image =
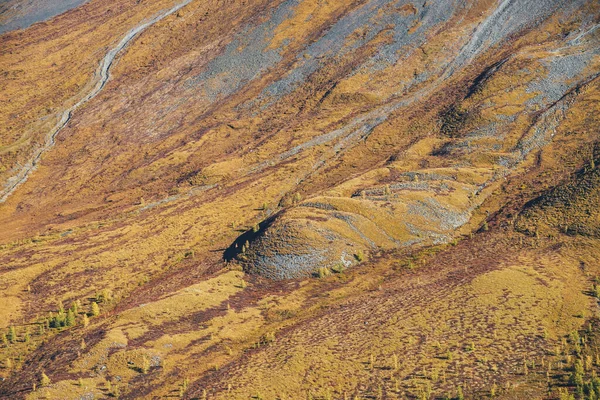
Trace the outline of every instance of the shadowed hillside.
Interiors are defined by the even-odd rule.
[[[600,394],[598,336],[599,263],[598,182],[600,107],[600,3],[589,0],[447,0],[416,2],[400,0],[327,1],[323,0],[140,0],[14,1],[0,5],[0,316],[0,399],[176,398],[197,399],[378,399],[507,398],[597,399]]]

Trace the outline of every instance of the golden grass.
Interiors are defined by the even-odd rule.
[[[553,46],[527,47],[461,106],[479,114],[472,124],[482,126],[506,116],[516,116],[503,141],[493,137],[473,139],[473,153],[441,157],[435,152],[451,140],[439,134],[439,113],[460,96],[454,92],[473,79],[459,74],[448,82],[436,82],[436,72],[426,84],[434,85],[432,93],[395,112],[364,140],[337,154],[334,141],[315,146],[282,161],[279,156],[293,147],[341,127],[358,114],[384,104],[415,75],[449,61],[493,1],[477,2],[461,24],[448,26],[400,63],[375,73],[338,74],[334,67],[313,77],[315,87],[301,88],[261,115],[247,115],[235,106],[254,96],[273,78],[268,73],[209,112],[206,99],[189,97],[171,117],[181,124],[169,137],[159,138],[136,126],[166,105],[165,83],[195,75],[229,41],[232,29],[265,4],[256,2],[235,3],[229,16],[207,3],[196,2],[143,34],[120,59],[106,95],[79,111],[61,141],[32,176],[0,209],[0,302],[1,329],[16,324],[19,336],[61,301],[67,306],[79,299],[87,312],[92,297],[105,288],[114,292],[114,301],[101,304],[102,314],[86,328],[80,326],[38,334],[32,326],[30,343],[22,341],[0,348],[0,361],[14,360],[14,370],[1,369],[1,376],[33,384],[32,370],[23,360],[77,347],[83,337],[89,343],[69,365],[46,364],[51,378],[66,370],[73,375],[27,396],[31,398],[78,398],[87,393],[107,397],[109,381],[131,396],[148,387],[151,396],[177,396],[185,378],[191,380],[193,396],[209,390],[212,398],[286,397],[341,398],[345,395],[404,397],[419,394],[432,384],[437,395],[454,395],[455,388],[467,382],[471,390],[489,391],[491,382],[512,383],[532,388],[531,398],[544,394],[536,377],[520,375],[524,362],[538,361],[566,334],[581,327],[594,310],[587,294],[596,267],[581,271],[581,261],[593,267],[599,244],[593,239],[555,237],[547,239],[524,238],[510,230],[513,216],[497,217],[506,227],[494,226],[470,239],[419,253],[388,252],[400,242],[417,238],[404,223],[444,234],[427,218],[407,215],[408,206],[429,199],[462,211],[473,208],[471,221],[451,235],[471,234],[505,205],[513,213],[538,192],[581,166],[576,154],[596,139],[598,86],[585,87],[547,148],[533,155],[506,180],[498,178],[477,195],[472,192],[502,170],[496,164],[532,123],[524,103],[533,96],[522,85],[546,73],[536,62]],[[15,78],[7,82],[0,114],[0,153],[8,154],[35,144],[52,120],[34,122],[63,108],[86,85],[103,50],[137,22],[172,3],[159,0],[106,17],[96,16],[97,30],[90,31],[84,23],[59,36],[45,41],[42,26],[33,28],[23,44],[0,63]],[[362,236],[330,212],[306,207],[289,207],[286,216],[299,226],[309,221],[295,243],[334,252],[365,252],[368,257],[360,266],[319,279],[277,284],[246,276],[239,268],[223,269],[222,252],[242,233],[277,210],[280,199],[300,191],[305,202],[323,202],[354,218]],[[269,46],[276,48],[291,37],[302,46],[312,31],[336,18],[350,3],[306,0],[298,4],[291,19],[279,26]],[[351,196],[357,192],[399,182],[402,172],[449,175],[448,192],[394,191],[380,200]],[[521,44],[528,45],[562,29],[552,20],[539,32],[529,32]],[[325,244],[316,227],[335,232],[345,240]],[[126,107],[128,99],[145,96],[144,104]],[[327,98],[315,105],[327,90],[329,81],[338,83]],[[67,18],[50,26],[60,32],[72,20]],[[523,394],[516,387],[505,392],[508,398]],[[101,1],[86,6],[104,11]],[[297,250],[280,242],[282,252]],[[147,360],[159,362],[143,372]],[[11,37],[6,47],[22,43]],[[20,112],[14,125],[8,116]]]

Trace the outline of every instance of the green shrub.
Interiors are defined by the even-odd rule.
[[[357,253],[354,254],[355,259],[359,262],[362,262],[365,258],[364,254],[362,250],[358,250]]]
[[[343,272],[345,268],[344,264],[340,262],[340,263],[335,264],[331,269],[334,273],[339,273]]]
[[[317,276],[320,278],[324,278],[331,275],[331,271],[329,268],[325,267],[322,267],[317,270]]]
[[[68,314],[65,314],[64,311],[63,312],[59,312],[55,317],[51,314],[49,322],[49,327],[52,328],[56,329],[68,326],[67,323],[67,318]],[[69,311],[72,313],[71,309]]]
[[[113,297],[112,292],[108,289],[103,289],[102,291],[96,294],[96,303],[107,303],[111,301],[112,301]]]

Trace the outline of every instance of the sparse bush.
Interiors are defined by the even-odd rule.
[[[320,278],[324,278],[331,275],[331,272],[329,268],[325,267],[322,267],[318,269],[316,275]]]
[[[56,329],[67,326],[67,318],[68,314],[66,314],[63,312],[59,312],[56,316],[50,315],[49,323],[49,327],[52,328]]]
[[[269,344],[275,342],[275,333],[273,332],[268,332],[261,336],[260,340],[260,344],[263,345]]]
[[[340,273],[344,271],[345,267],[343,263],[340,262],[336,264],[330,269],[335,273]]]
[[[189,250],[184,253],[184,258],[194,258],[195,256],[195,251],[193,250]]]
[[[108,289],[103,289],[102,291],[96,294],[96,303],[106,303],[111,302],[113,298],[112,291]]]
[[[357,253],[354,254],[355,259],[359,262],[362,262],[365,258],[364,254],[362,250],[358,250]]]

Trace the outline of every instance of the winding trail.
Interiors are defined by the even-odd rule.
[[[108,51],[100,62],[97,70],[94,74],[94,77],[97,81],[93,88],[78,101],[63,112],[58,122],[47,134],[43,146],[35,151],[31,158],[23,165],[18,173],[14,176],[8,179],[6,184],[0,193],[0,203],[5,202],[10,195],[23,183],[27,180],[31,173],[35,170],[41,159],[42,155],[53,147],[55,143],[55,139],[58,134],[68,123],[71,119],[73,112],[98,95],[102,90],[110,78],[110,70],[117,55],[139,34],[151,26],[176,12],[194,0],[184,0],[184,1],[165,11],[157,15],[150,20],[131,29],[121,40],[115,47]]]

